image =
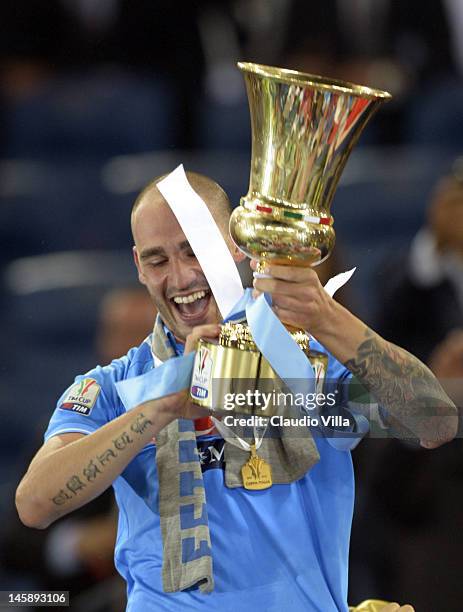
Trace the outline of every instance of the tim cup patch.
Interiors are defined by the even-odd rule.
[[[190,394],[193,398],[203,400],[207,398],[209,393],[208,388],[212,373],[212,369],[213,363],[210,350],[204,346],[200,346],[196,354],[193,370],[191,388]]]
[[[72,385],[59,408],[63,410],[68,410],[85,416],[89,416],[100,391],[100,386],[94,379],[86,378]]]

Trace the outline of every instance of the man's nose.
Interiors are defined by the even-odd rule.
[[[170,261],[169,272],[169,285],[178,289],[179,290],[184,290],[195,284],[196,277],[196,273],[193,265],[181,259],[173,259]]]

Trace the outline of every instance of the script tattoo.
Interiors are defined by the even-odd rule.
[[[118,456],[119,452],[124,450],[135,441],[125,430],[121,435],[111,441],[115,450],[111,448],[106,449],[103,453],[99,454],[86,465],[82,470],[82,475],[87,483],[91,483],[103,472],[105,467],[110,461]],[[52,502],[56,505],[63,505],[77,495],[79,491],[87,486],[78,475],[73,475],[66,484],[66,490],[62,489],[52,498]],[[131,431],[139,435],[143,434],[152,423],[144,414],[140,413],[130,427]]]
[[[133,441],[130,437],[127,432],[123,432],[123,434],[114,440],[113,441],[114,447],[118,450],[123,450],[128,446],[126,445],[131,444],[134,442]]]
[[[131,430],[136,433],[141,434],[146,430],[149,425],[152,425],[152,421],[145,417],[144,413],[140,413],[137,417],[136,421],[131,425]]]
[[[55,505],[61,505],[65,504],[68,500],[72,499],[72,498],[65,490],[61,489],[57,495],[52,498],[52,500]]]
[[[101,473],[101,469],[96,465],[93,458],[83,470],[83,474],[85,478],[86,478],[88,482],[92,482],[97,476],[97,474]]]
[[[116,453],[111,449],[106,449],[103,453],[97,456],[97,458],[101,465],[103,466],[112,458],[116,458]]]
[[[428,439],[445,441],[452,438],[453,429],[448,417],[456,416],[456,409],[430,370],[418,359],[406,351],[383,339],[367,327],[366,338],[359,346],[355,357],[344,364],[386,410],[395,429],[400,430],[399,434],[410,437],[410,432],[421,439]]]
[[[67,488],[75,495],[76,495],[78,491],[82,489],[86,486],[80,479],[77,475],[73,475],[67,483]]]

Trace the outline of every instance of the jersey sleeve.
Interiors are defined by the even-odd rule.
[[[130,349],[126,355],[113,361],[104,367],[98,366],[85,374],[76,377],[73,384],[65,391],[59,399],[44,436],[45,441],[56,435],[67,433],[75,433],[90,434],[126,412],[115,386],[117,382],[143,373],[153,367],[150,336],[139,346]]]
[[[62,395],[59,399],[44,436],[45,441],[58,434],[71,433],[91,434],[104,425],[122,414],[124,410],[118,398],[114,383],[120,378],[126,364],[123,359],[112,362],[109,366],[98,367],[84,375],[77,376],[74,382]]]

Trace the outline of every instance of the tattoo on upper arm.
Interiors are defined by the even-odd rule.
[[[92,458],[86,466],[82,470],[82,478],[76,474],[72,475],[65,484],[65,488],[63,488],[50,500],[56,505],[61,506],[73,499],[83,489],[87,486],[84,481],[88,483],[95,481],[109,463],[127,449],[127,447],[134,443],[133,437],[126,430],[123,433],[112,441],[112,447],[106,449]],[[130,426],[130,430],[137,435],[142,435],[153,422],[140,412]]]
[[[405,402],[414,398],[416,386],[422,383],[424,376],[424,372],[427,368],[407,352],[383,341],[371,330],[367,329],[366,340],[359,345],[356,356],[345,363],[346,367],[376,396],[378,400],[400,399]]]
[[[344,364],[372,394],[377,402],[386,408],[392,417],[400,420],[401,424],[416,434],[418,429],[425,431],[429,424],[428,418],[433,419],[433,429],[446,429],[442,436],[448,435],[448,423],[441,415],[451,415],[454,407],[437,380],[427,366],[405,350],[383,339],[367,327],[366,338],[359,346],[355,356]]]

